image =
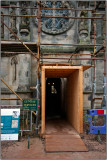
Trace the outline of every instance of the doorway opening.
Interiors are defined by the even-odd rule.
[[[47,78],[46,83],[46,105],[45,114],[46,120],[49,119],[53,119],[61,117],[61,79],[59,78]]]
[[[41,85],[42,83],[41,92],[41,135],[47,134],[46,133],[46,125],[47,123],[46,118],[49,117],[53,118],[52,117],[64,115],[61,113],[63,113],[67,116],[65,116],[64,120],[68,120],[65,122],[69,122],[74,129],[79,133],[82,133],[83,131],[83,71],[91,67],[89,66],[67,66],[61,65],[57,66],[51,65],[45,65],[47,66],[42,66],[41,71]],[[58,128],[57,125],[55,124],[58,124],[57,122],[53,124],[54,127],[55,125],[55,130],[57,130],[57,128],[63,129],[64,131],[68,129],[64,128],[66,126],[68,126],[60,119],[62,118],[58,118],[61,120],[59,123]],[[54,128],[49,128],[49,133],[52,129],[54,132]],[[65,78],[66,80],[66,85],[64,81],[64,83],[62,83]],[[50,124],[48,125],[51,127],[53,126]],[[67,90],[63,90],[64,87]],[[59,89],[59,94],[58,92]],[[63,97],[62,95],[63,93]]]

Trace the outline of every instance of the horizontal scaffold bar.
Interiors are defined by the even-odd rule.
[[[59,16],[41,16],[41,18],[59,18],[72,19],[104,19],[105,21],[105,18],[103,17],[73,17]],[[37,17],[38,19],[38,16],[34,15],[11,15],[5,14],[1,14],[1,16],[15,17]]]

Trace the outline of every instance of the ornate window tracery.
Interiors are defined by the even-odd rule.
[[[64,32],[71,28],[73,25],[75,20],[70,18],[50,18],[42,17],[41,20],[41,30],[46,33],[56,35],[54,34],[59,34]],[[75,15],[75,11],[73,10],[58,10],[46,9],[42,9],[41,12],[41,16],[59,16],[74,17]],[[69,1],[63,2],[65,1],[47,1],[43,2],[42,0],[42,6],[45,8],[75,8],[73,2]],[[37,10],[33,10],[33,14],[37,15]],[[37,18],[35,21],[36,25],[37,23]]]

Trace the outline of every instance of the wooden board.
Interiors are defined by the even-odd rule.
[[[90,65],[83,65],[83,71],[84,71],[94,66]]]
[[[43,135],[45,131],[45,71],[46,70],[42,69],[42,77],[41,78],[42,82],[42,86],[41,90],[42,94],[42,103],[41,101],[42,104],[41,117],[42,124],[41,133]]]
[[[70,151],[88,151],[84,143],[79,135],[46,135],[45,138],[45,148],[46,152],[62,152],[67,151],[65,152]]]
[[[70,64],[60,63],[50,63],[46,64],[41,64],[41,66],[72,66]]]
[[[71,67],[76,66],[78,65],[73,65],[61,63],[50,63],[46,64],[42,64],[41,66],[73,66]],[[90,65],[81,65],[83,68],[83,72],[84,71],[94,66]],[[80,66],[80,65],[79,65],[79,66]]]
[[[83,133],[83,69],[82,67],[79,71],[79,79],[80,83],[79,87],[80,93],[79,91],[80,95],[79,99],[80,105],[80,133]]]
[[[82,70],[76,70],[68,77],[67,82],[67,92],[66,96],[67,102],[67,118],[68,120],[71,124],[77,131],[78,133],[82,133],[83,131],[83,116],[82,109],[83,111],[82,93],[83,95],[82,86]]]
[[[59,118],[54,119],[46,120],[46,126],[45,143],[45,148],[46,152],[55,152],[72,151],[88,151],[84,143],[81,138],[77,132],[71,125],[67,120],[61,119]]]
[[[50,69],[48,70],[46,70],[46,77],[51,78],[65,78],[71,75],[72,72],[76,70],[73,69],[72,70],[70,69],[71,70],[66,69],[60,70],[62,69],[51,69],[53,70]]]

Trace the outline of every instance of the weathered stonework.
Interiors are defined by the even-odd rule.
[[[1,22],[1,39],[4,39],[4,26]],[[1,20],[2,21],[4,22],[4,17],[2,15]],[[3,14],[3,12],[0,13]]]
[[[30,25],[29,27],[30,24],[29,17],[21,17],[21,22],[19,26],[20,32],[20,38],[24,41],[29,41],[30,39]],[[23,15],[27,15],[28,14],[28,10],[24,8],[22,9],[21,9],[20,13]],[[21,6],[24,7],[28,6],[28,2],[23,2],[22,1]]]
[[[29,86],[30,88],[31,78],[31,56],[27,54],[28,55],[18,55],[16,59],[16,57],[4,57],[3,56],[1,65],[2,67],[2,71],[1,76],[13,90],[18,91],[28,91],[30,90]],[[7,90],[7,88],[2,82],[2,86],[1,89],[3,88]],[[16,72],[15,69],[15,67],[16,68]],[[16,64],[16,67],[15,66]]]
[[[94,52],[94,47],[89,44],[94,44],[94,40],[93,33],[94,30],[93,25],[93,20],[87,19],[89,20],[80,19],[76,20],[70,19],[67,20],[62,18],[58,21],[57,17],[52,20],[52,18],[48,20],[42,17],[41,39],[41,43],[63,44],[65,45],[54,46],[56,45],[47,46],[49,45],[40,45],[41,53],[47,52],[58,53],[74,53],[78,54],[77,56],[71,56],[66,55],[62,56],[52,55],[50,61],[48,60],[49,56],[45,56],[44,62],[46,61],[53,63],[59,63],[63,61],[67,58],[66,62],[70,61],[70,64],[77,65],[91,65],[91,60],[79,60],[77,58],[91,58],[89,54]],[[29,54],[20,54],[15,56],[11,55],[10,57],[3,56],[1,63],[1,76],[8,84],[11,88],[25,98],[36,97],[36,90],[34,91],[30,90],[30,86],[36,87],[37,73],[37,62],[35,58]],[[20,17],[14,18],[16,17],[8,17],[4,16],[6,17],[2,17],[2,20],[18,35],[21,40],[25,41],[29,41],[37,43],[38,33],[38,22],[37,18]],[[84,98],[84,110],[90,109],[91,105],[91,101],[90,97],[92,90],[92,79],[93,75],[92,72],[92,68],[91,68],[84,72],[83,82]],[[77,1],[73,2],[63,1],[57,4],[54,0],[51,4],[51,7],[55,7],[57,5],[61,8],[85,8],[94,7],[93,2],[85,2]],[[103,92],[103,73],[104,65],[103,61],[96,61],[96,93],[102,96]],[[66,16],[91,17],[93,12],[72,11],[66,12],[57,11],[59,12],[52,12],[52,10],[47,12],[47,10],[43,10],[41,15],[52,16],[50,15],[59,16]],[[30,9],[15,9],[2,8],[2,14],[19,14],[23,15],[30,14],[36,15],[35,11]],[[104,25],[101,20],[97,20],[96,40],[96,44],[103,44],[104,37],[103,33],[104,29]],[[2,40],[16,40],[14,36],[2,25]],[[11,5],[16,6],[20,5],[21,6],[27,6],[31,5],[32,7],[36,6],[35,2],[29,2],[22,1],[18,2],[12,2]],[[6,96],[3,94],[3,97],[12,97],[14,95],[10,95],[10,92],[5,85],[1,82],[1,89],[2,93],[6,93]],[[49,3],[43,2],[44,7],[49,7]],[[10,2],[3,2],[2,0],[2,5],[9,5]],[[9,101],[3,101],[2,104],[10,104]],[[22,103],[19,101],[14,101],[14,103],[19,105]],[[68,60],[70,57],[77,59],[78,60]],[[52,59],[58,57],[64,60],[58,59]],[[97,49],[100,47],[96,47],[96,51]],[[85,54],[80,56],[79,54]],[[63,89],[64,91],[64,84]],[[103,9],[103,3],[102,6]]]
[[[10,27],[15,34],[17,35],[16,21],[16,17],[10,17]],[[10,8],[10,15],[15,15],[16,13],[15,12],[15,8]],[[16,38],[10,31],[10,40],[16,40]],[[16,5],[16,1],[14,5],[14,3],[10,5],[15,6]]]
[[[103,81],[104,77],[103,79],[104,75],[104,61],[100,60],[101,61],[97,61],[96,64],[96,76],[95,74],[96,78],[96,92],[101,93],[103,93],[103,88],[104,90],[103,85],[104,87]],[[100,66],[99,64],[100,62]]]

